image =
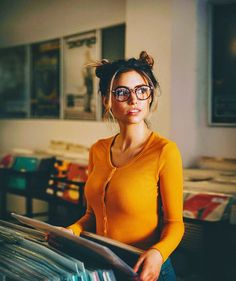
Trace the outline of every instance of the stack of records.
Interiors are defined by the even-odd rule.
[[[85,232],[83,237],[79,237],[57,227],[29,218],[15,214],[11,215],[22,223],[37,229],[38,230],[2,221],[0,221],[0,253],[1,257],[0,264],[0,280],[71,280],[94,281],[133,280],[137,280],[137,274],[133,271],[132,267],[106,246],[113,244],[113,248],[127,254],[126,257],[132,257],[133,261],[138,258],[142,251],[115,241],[107,239],[104,243],[100,243],[103,239],[96,235],[91,235]],[[54,244],[48,244],[45,240],[45,233],[49,234],[51,240]]]

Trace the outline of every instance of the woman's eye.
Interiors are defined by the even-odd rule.
[[[146,94],[147,90],[147,88],[145,87],[141,87],[137,89],[137,93],[140,94]]]
[[[127,96],[129,94],[127,90],[128,89],[117,89],[116,91],[116,95],[119,96]]]

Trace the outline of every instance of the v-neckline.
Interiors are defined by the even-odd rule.
[[[126,167],[130,165],[136,161],[143,153],[146,148],[152,139],[154,132],[151,132],[151,133],[145,142],[140,152],[136,155],[129,161],[125,164],[120,166],[115,166],[112,161],[112,153],[111,149],[113,144],[114,144],[115,140],[119,134],[119,133],[112,137],[110,143],[109,141],[108,150],[108,154],[107,152],[108,158],[108,162],[110,166],[114,169],[121,169]]]

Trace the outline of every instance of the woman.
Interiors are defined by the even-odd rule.
[[[89,176],[86,184],[85,191],[87,202],[87,210],[85,215],[74,224],[68,227],[78,236],[82,230],[92,231],[96,233],[145,250],[143,255],[139,259],[134,267],[134,272],[140,272],[140,280],[150,281],[155,280],[175,280],[175,276],[168,257],[181,240],[184,229],[182,217],[182,167],[180,154],[175,144],[153,132],[148,125],[148,118],[151,112],[156,105],[156,95],[155,88],[159,85],[152,72],[153,60],[146,52],[142,52],[139,59],[122,60],[111,63],[105,60],[100,64],[96,66],[96,74],[100,81],[99,86],[105,108],[105,115],[109,115],[118,122],[120,131],[116,136],[100,140],[91,147],[89,161]],[[161,234],[158,225],[158,208],[160,195],[162,200],[163,210],[163,223]],[[167,279],[163,279],[162,272]]]

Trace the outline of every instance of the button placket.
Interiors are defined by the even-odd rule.
[[[104,236],[108,235],[107,234],[108,222],[107,216],[106,203],[106,196],[107,190],[109,186],[110,181],[112,177],[116,170],[115,167],[111,172],[107,180],[104,185],[102,200],[103,212],[103,224],[104,222],[103,231]]]

